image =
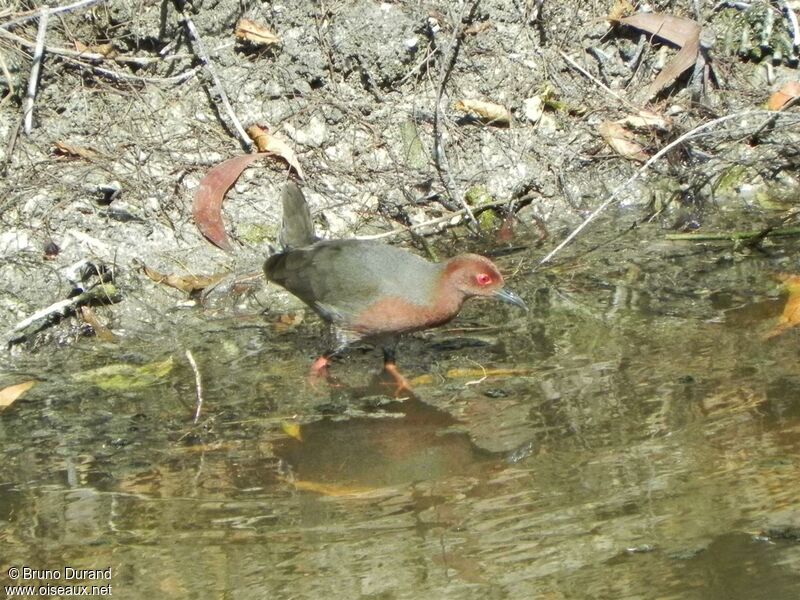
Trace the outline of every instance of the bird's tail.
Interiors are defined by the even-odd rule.
[[[282,193],[283,217],[278,241],[283,251],[293,248],[308,246],[319,239],[315,234],[308,205],[302,191],[295,183],[290,181],[285,186]]]

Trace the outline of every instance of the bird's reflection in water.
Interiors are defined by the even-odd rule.
[[[484,481],[492,472],[507,466],[508,455],[484,450],[473,443],[468,434],[457,429],[460,422],[448,413],[427,404],[408,392],[404,401],[392,401],[367,411],[364,416],[341,419],[327,417],[301,427],[298,433],[277,443],[273,451],[281,460],[285,476],[298,488],[330,495],[347,495],[423,481],[432,481],[455,477],[474,477]]]

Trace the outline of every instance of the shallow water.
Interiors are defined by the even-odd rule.
[[[529,314],[504,306],[473,302],[455,323],[424,337],[407,340],[400,349],[401,366],[414,383],[415,397],[395,400],[391,386],[372,377],[381,362],[378,353],[356,351],[333,368],[339,384],[309,386],[304,375],[317,347],[318,326],[310,316],[297,326],[275,313],[222,319],[200,314],[203,330],[185,328],[195,314],[168,331],[134,334],[114,345],[88,340],[58,351],[19,358],[0,378],[0,387],[34,377],[40,383],[0,416],[3,460],[0,464],[0,580],[7,586],[10,566],[48,569],[62,574],[14,584],[67,586],[64,567],[109,569],[114,597],[203,598],[704,598],[791,598],[800,595],[800,477],[799,330],[766,339],[784,305],[773,275],[800,269],[795,257],[778,246],[768,255],[735,253],[628,237],[620,245],[533,276],[523,275],[535,258],[516,253],[501,259],[506,271],[520,270],[511,285],[533,308]],[[198,425],[193,425],[196,380],[183,351],[191,349],[202,377],[204,404]],[[113,369],[155,363],[149,374]]]

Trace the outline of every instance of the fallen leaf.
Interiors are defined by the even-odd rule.
[[[54,152],[61,155],[83,158],[88,160],[92,160],[98,157],[98,153],[91,149],[73,145],[60,141],[56,141],[54,144]]]
[[[789,293],[782,314],[779,318],[777,325],[769,332],[765,336],[765,340],[779,335],[783,333],[787,330],[800,324],[800,276],[784,274],[779,276]]]
[[[276,332],[282,333],[294,329],[303,322],[304,316],[304,312],[298,312],[294,313],[284,313],[279,316],[274,325]]]
[[[246,130],[247,133],[255,143],[259,151],[265,153],[280,157],[288,163],[294,170],[301,179],[304,179],[304,174],[295,153],[288,144],[283,137],[278,134],[273,134],[263,127],[258,125],[253,125]]]
[[[115,341],[116,337],[110,329],[100,322],[92,308],[88,304],[80,307],[81,318],[92,327],[96,337],[104,341]]]
[[[116,53],[114,46],[110,43],[101,44],[88,46],[79,41],[75,41],[74,45],[77,52],[84,53],[98,54],[105,57],[113,57]]]
[[[641,145],[636,142],[632,133],[626,129],[618,122],[605,121],[599,125],[598,130],[601,135],[609,146],[622,157],[643,162],[645,162],[648,158]]]
[[[149,278],[157,283],[166,285],[190,294],[196,291],[202,290],[218,282],[226,276],[221,274],[208,276],[179,275],[169,274],[165,274],[144,265],[142,268],[144,272]]]
[[[198,228],[205,237],[216,246],[229,252],[233,249],[228,240],[222,219],[221,208],[226,192],[235,182],[246,167],[263,155],[259,154],[248,154],[229,159],[213,167],[202,179],[194,197],[193,206],[193,217]]]
[[[307,481],[297,480],[291,482],[297,490],[312,492],[325,496],[338,498],[370,496],[377,493],[381,493],[382,488],[373,488],[361,486],[352,486],[337,484],[330,484]]]
[[[447,371],[446,376],[449,379],[471,378],[494,377],[501,377],[525,375],[529,375],[532,373],[531,369],[521,368],[507,368],[487,369],[465,368],[455,368]]]
[[[792,81],[787,83],[778,91],[771,95],[767,103],[767,109],[776,111],[781,110],[785,105],[799,96],[800,96],[800,82],[796,81]]]
[[[615,122],[619,124],[632,129],[668,131],[671,129],[672,122],[669,118],[650,111],[642,110],[635,115],[630,115]]]
[[[630,16],[617,19],[620,23],[637,28],[681,47],[694,40],[699,39],[700,27],[696,21],[663,13],[640,12]]]
[[[106,391],[127,391],[151,386],[162,382],[172,369],[174,365],[174,361],[171,355],[166,360],[142,365],[132,365],[124,363],[112,364],[78,373],[72,374],[74,380],[94,385]]]
[[[463,32],[464,35],[476,35],[484,32],[492,28],[493,26],[492,22],[488,21],[483,21],[471,25],[465,28]]]
[[[429,374],[420,375],[415,377],[410,381],[411,387],[418,387],[424,385],[433,384],[434,380],[433,376]]]
[[[614,5],[609,13],[608,20],[612,22],[618,22],[619,19],[635,10],[633,6],[629,0],[616,0]]]
[[[6,387],[0,390],[0,410],[4,409],[12,404],[38,382],[32,380]]]
[[[506,108],[498,104],[476,100],[460,100],[455,103],[454,108],[478,118],[487,124],[508,125],[511,120],[511,112]]]
[[[699,55],[701,27],[696,21],[662,13],[647,13],[641,12],[630,16],[621,18],[615,21],[644,31],[680,47],[679,51],[670,63],[665,67],[648,88],[647,97],[651,98],[673,82],[686,70],[695,64]]]
[[[256,153],[233,157],[213,167],[202,179],[193,199],[193,217],[199,230],[213,244],[226,251],[233,250],[226,233],[221,212],[226,193],[237,180],[246,167],[259,158],[276,156],[284,160],[302,180],[305,176],[294,152],[282,138],[276,134],[272,134],[257,124],[248,128],[247,132],[256,144],[260,151]]]
[[[294,422],[282,422],[281,425],[282,430],[289,436],[301,442],[303,441],[301,429],[301,424]]]
[[[241,19],[237,24],[235,31],[235,37],[245,40],[254,44],[266,46],[280,43],[281,39],[265,26],[248,19]]]

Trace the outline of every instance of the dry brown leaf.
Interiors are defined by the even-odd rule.
[[[493,26],[492,22],[488,21],[483,21],[471,25],[467,27],[463,30],[464,35],[477,35],[486,31],[492,28]]]
[[[110,329],[100,322],[92,308],[88,304],[80,307],[81,318],[93,328],[96,338],[106,341],[115,341],[116,337]]]
[[[296,328],[303,322],[304,316],[303,312],[299,312],[295,313],[285,313],[280,315],[274,325],[277,332],[282,333]]]
[[[202,290],[220,281],[225,275],[200,276],[165,274],[144,265],[143,271],[149,278],[157,283],[164,284],[187,293],[191,293],[197,291]]]
[[[609,146],[622,157],[643,162],[645,162],[648,158],[641,145],[636,142],[632,133],[626,129],[619,123],[606,121],[599,125],[598,130],[601,135]]]
[[[300,424],[295,422],[282,422],[281,425],[283,431],[289,436],[301,442],[303,441],[302,433]]]
[[[4,409],[12,404],[38,382],[31,380],[25,382],[9,386],[1,390],[0,391],[0,410]]]
[[[779,335],[791,328],[800,325],[800,276],[784,274],[779,276],[784,286],[789,292],[782,314],[779,318],[777,325],[768,333],[765,336],[765,340]]]
[[[508,125],[511,120],[511,114],[509,110],[503,106],[498,104],[476,100],[460,100],[455,103],[454,108],[478,118],[487,124]]]
[[[616,0],[614,5],[609,13],[608,20],[612,22],[618,22],[622,17],[631,13],[635,10],[634,7],[629,0]]]
[[[254,44],[263,46],[279,44],[281,42],[280,38],[265,26],[248,19],[241,19],[237,24],[235,31],[235,37],[245,40]]]
[[[98,153],[91,149],[73,145],[60,141],[55,141],[53,150],[60,155],[83,158],[88,160],[92,160],[98,157]]]
[[[377,493],[381,493],[381,488],[374,488],[362,486],[351,486],[343,484],[328,483],[321,483],[310,481],[296,480],[291,482],[297,490],[306,491],[320,494],[329,497],[340,498],[368,496]]]
[[[229,159],[213,167],[202,179],[193,199],[193,217],[198,228],[204,236],[216,246],[227,251],[233,251],[227,236],[222,219],[221,209],[226,192],[235,182],[247,166],[263,155],[259,154],[248,154]]]
[[[645,110],[641,110],[635,115],[630,115],[615,122],[619,124],[632,129],[669,131],[673,122],[667,117]]]
[[[491,377],[523,376],[531,374],[531,369],[523,368],[502,368],[490,369],[468,368],[453,368],[446,371],[446,377],[449,379],[472,378]]]
[[[780,110],[789,102],[800,96],[800,82],[796,81],[792,81],[787,83],[778,91],[771,95],[767,103],[767,108],[770,110]]]
[[[264,128],[258,125],[253,125],[246,130],[247,133],[255,143],[259,151],[265,153],[282,158],[287,163],[292,167],[300,179],[304,179],[304,174],[295,153],[282,136],[278,134],[273,134]]]
[[[116,51],[111,43],[88,46],[79,41],[75,41],[74,44],[76,51],[82,53],[87,53],[98,54],[105,57],[111,57],[115,55]]]
[[[673,82],[687,69],[695,64],[699,55],[701,27],[696,21],[667,14],[659,13],[638,13],[628,17],[620,18],[618,22],[634,27],[679,46],[680,50],[673,59],[659,74],[648,89],[647,97],[651,98]]]
[[[621,18],[619,22],[636,28],[656,36],[677,46],[682,47],[694,40],[699,40],[701,28],[696,21],[663,13],[649,13],[641,12],[630,16]]]

